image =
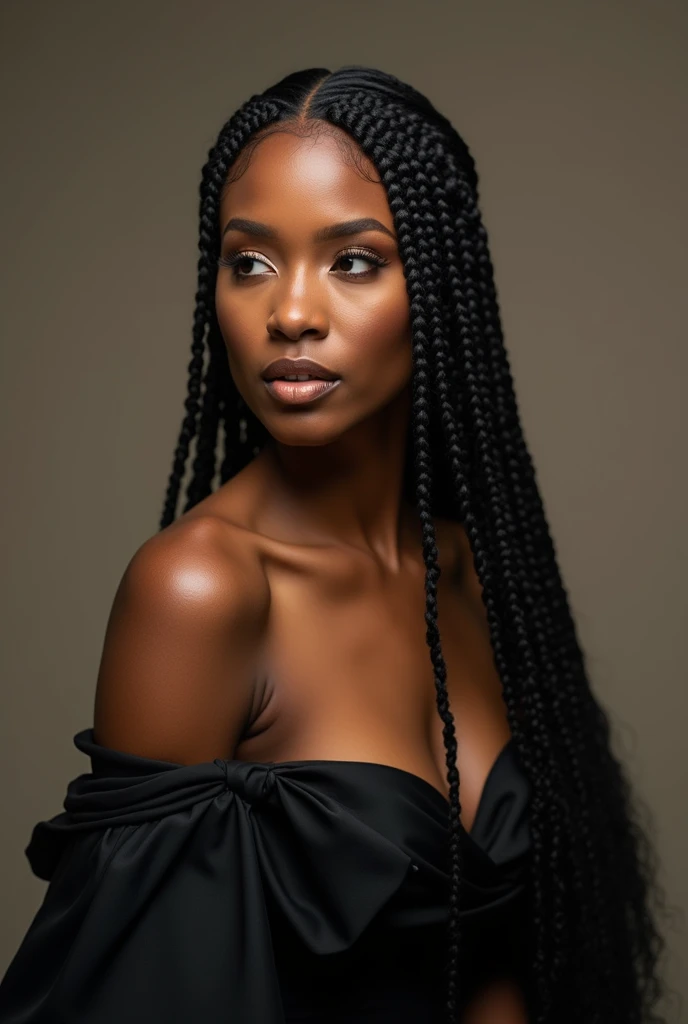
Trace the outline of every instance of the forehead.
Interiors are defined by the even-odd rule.
[[[336,130],[303,136],[287,131],[277,131],[260,140],[240,162],[238,176],[225,187],[220,208],[222,223],[234,215],[250,216],[251,211],[255,217],[275,225],[297,217],[319,222],[348,218],[351,214],[375,216],[391,228],[393,224],[385,190],[374,166],[351,138]]]

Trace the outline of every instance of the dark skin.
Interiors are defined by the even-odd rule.
[[[330,133],[311,138],[279,132],[260,141],[242,174],[225,189],[220,212],[221,232],[236,218],[270,227],[273,237],[231,225],[222,237],[222,256],[241,252],[241,262],[217,270],[216,309],[234,381],[247,404],[274,439],[244,470],[139,549],[120,583],[108,625],[97,688],[94,731],[99,743],[184,764],[228,757],[261,762],[306,759],[357,760],[389,764],[418,775],[447,795],[445,751],[425,630],[425,570],[418,517],[402,496],[405,439],[410,417],[412,360],[408,300],[391,211],[375,168],[359,154],[370,180],[360,174]],[[463,825],[470,830],[487,774],[510,735],[478,581],[465,532],[457,523],[435,520],[442,573],[438,586],[439,625],[457,737]],[[260,371],[278,357],[311,356],[342,378],[337,388],[308,404],[283,406],[265,388]],[[504,978],[480,992],[462,1018],[462,1024],[524,1024],[527,1018],[518,986]],[[382,226],[318,242],[313,238],[319,229],[369,217]]]

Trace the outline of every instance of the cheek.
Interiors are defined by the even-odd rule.
[[[352,315],[347,329],[341,333],[350,338],[355,347],[357,364],[360,371],[356,373],[358,380],[379,382],[390,389],[396,389],[408,380],[412,369],[411,335],[407,294],[403,284],[382,301],[370,305],[364,309],[359,309]]]
[[[242,315],[241,305],[232,302],[225,291],[218,286],[215,296],[215,305],[216,313],[221,332],[228,345],[240,344],[241,338],[246,336],[249,318]]]
[[[252,348],[251,339],[256,337],[255,310],[252,316],[250,308],[245,304],[233,302],[218,289],[215,304],[216,312],[219,328],[227,349],[230,368],[233,376],[237,383],[241,376],[241,368],[250,360]]]

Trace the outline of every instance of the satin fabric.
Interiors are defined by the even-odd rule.
[[[33,873],[49,882],[45,897],[0,985],[0,1024],[186,1024],[285,1024],[299,1020],[434,1021],[437,981],[420,967],[419,951],[437,947],[447,918],[449,801],[427,781],[399,768],[369,762],[312,760],[264,763],[220,759],[189,766],[142,757],[100,746],[87,728],[74,736],[74,745],[91,759],[91,770],[68,783],[63,812],[35,826],[25,852]],[[461,921],[475,953],[480,933],[492,940],[505,931],[510,908],[523,907],[530,842],[527,819],[529,788],[511,740],[501,751],[487,779],[471,832],[461,829],[463,868]],[[318,991],[312,968],[336,965],[377,979],[376,987],[360,989],[350,1017],[337,1016],[339,998]],[[328,981],[343,976],[336,966]]]

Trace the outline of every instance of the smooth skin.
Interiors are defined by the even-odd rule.
[[[425,631],[425,570],[418,517],[402,496],[405,441],[410,416],[412,362],[408,299],[391,211],[375,168],[359,152],[359,172],[334,130],[308,137],[280,131],[261,140],[221,201],[222,253],[216,288],[216,308],[233,378],[246,404],[267,428],[274,440],[240,473],[139,548],[124,573],[110,614],[97,686],[94,731],[99,742],[126,752],[188,764],[226,758],[259,761],[310,759],[359,760],[389,764],[421,776],[447,796],[444,743]],[[435,520],[442,573],[438,586],[439,623],[457,737],[463,825],[470,830],[486,776],[510,734],[478,581],[465,531],[454,522]],[[337,388],[306,405],[283,406],[266,389],[260,372],[280,356],[315,358],[342,378]],[[462,1017],[462,1024],[525,1024],[528,1018],[517,984],[503,979],[480,992]],[[317,241],[318,231],[362,218],[378,221],[378,226]]]

